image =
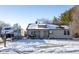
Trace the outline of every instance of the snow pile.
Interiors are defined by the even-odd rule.
[[[32,39],[29,39],[25,40],[19,40],[15,42],[9,42],[7,46],[8,47],[0,47],[0,53],[6,54],[4,53],[9,54],[22,54],[35,53],[79,53],[79,41],[65,40],[49,40],[43,39],[45,40],[36,39],[30,40]]]

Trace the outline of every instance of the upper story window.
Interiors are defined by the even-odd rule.
[[[41,28],[47,28],[47,25],[45,24],[39,24],[38,27]]]
[[[58,29],[64,29],[64,27],[55,27]]]

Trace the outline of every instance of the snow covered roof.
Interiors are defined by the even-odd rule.
[[[28,29],[56,29],[60,27],[58,25],[48,24],[38,24],[32,23],[34,24],[30,24],[28,27]],[[61,25],[61,27],[63,27],[65,29],[69,29],[69,27],[64,25]],[[39,25],[42,26],[42,27],[39,27]],[[46,27],[43,27],[44,26],[46,25]]]

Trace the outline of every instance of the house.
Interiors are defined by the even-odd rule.
[[[27,37],[30,38],[40,39],[38,38],[43,39],[48,39],[59,38],[57,39],[61,38],[59,39],[63,38],[61,39],[66,38],[72,38],[71,34],[69,30],[69,27],[67,26],[61,25],[61,26],[50,24],[45,24],[41,23],[43,24],[39,23],[31,23],[33,24],[29,24],[26,30],[27,30]]]

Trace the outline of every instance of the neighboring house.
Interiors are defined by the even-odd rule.
[[[27,30],[27,37],[30,38],[40,39],[38,38],[42,39],[46,39],[59,38],[57,39],[62,38],[72,38],[71,33],[70,35],[69,27],[67,26],[61,26],[49,24],[40,24],[36,23],[36,25],[34,22],[33,24],[29,24],[26,30]]]

